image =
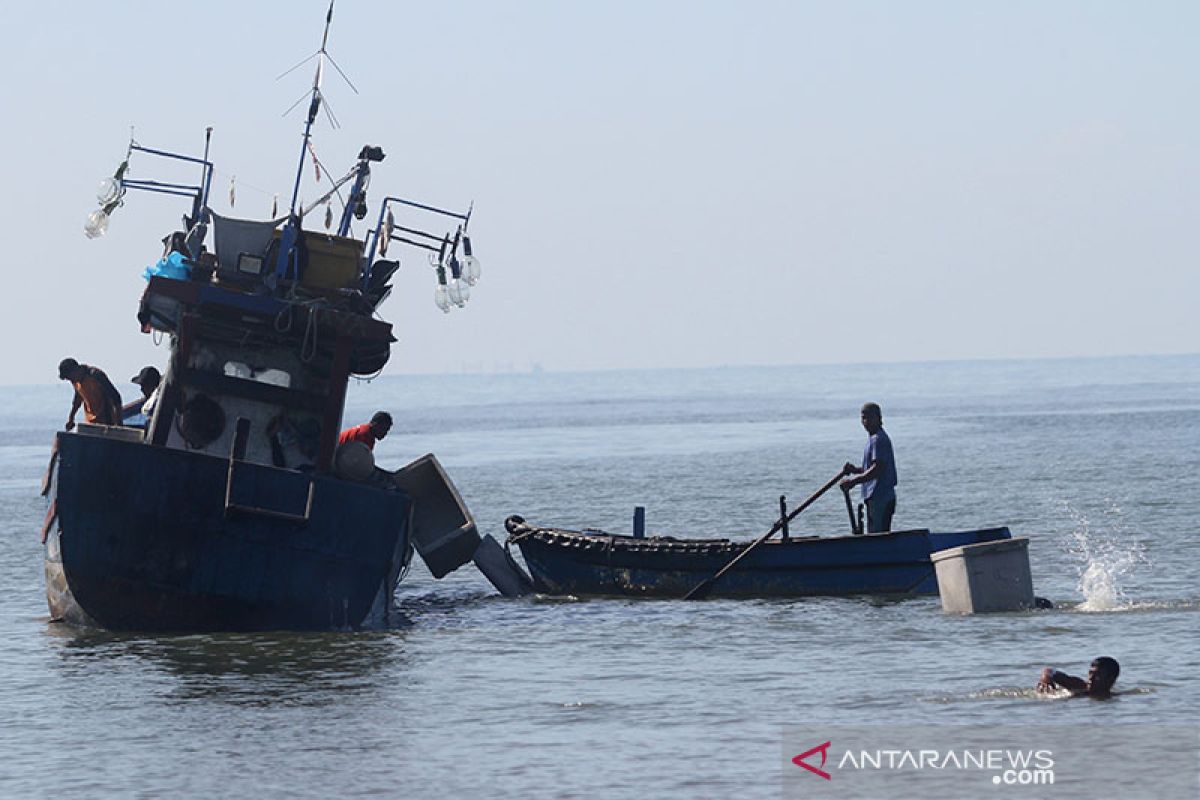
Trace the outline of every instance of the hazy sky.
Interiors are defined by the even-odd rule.
[[[340,176],[365,142],[382,145],[389,156],[372,177],[371,201],[392,193],[458,208],[475,199],[474,240],[485,273],[467,308],[445,316],[432,305],[434,277],[423,254],[410,255],[384,312],[400,338],[387,373],[475,370],[574,369],[1195,352],[1199,349],[1200,156],[1200,4],[1192,2],[477,2],[408,3],[338,0],[329,47],[362,94],[331,76],[325,88],[343,128],[318,127],[317,154]],[[4,383],[47,383],[66,354],[104,367],[122,381],[142,365],[166,360],[134,321],[144,269],[187,206],[179,199],[132,192],[101,240],[88,241],[81,232],[97,183],[123,159],[131,125],[142,145],[201,154],[205,126],[214,126],[215,211],[265,219],[274,191],[287,201],[298,153],[302,109],[281,117],[311,81],[311,67],[274,79],[318,47],[325,0],[282,3],[19,3],[5,11],[3,160],[5,183],[0,209],[8,244],[3,269]],[[191,180],[195,175],[135,153],[131,177]],[[306,199],[326,188],[306,170]],[[237,174],[237,205],[228,206],[229,179]]]

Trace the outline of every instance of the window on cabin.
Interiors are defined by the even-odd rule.
[[[291,381],[291,375],[286,371],[275,368],[256,369],[243,362],[229,361],[224,366],[224,374],[229,377],[245,380],[250,380],[290,389]]]

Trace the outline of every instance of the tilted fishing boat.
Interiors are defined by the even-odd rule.
[[[396,197],[383,198],[373,228],[357,239],[350,226],[366,217],[370,168],[385,158],[381,147],[364,146],[350,170],[321,198],[304,208],[297,201],[315,122],[322,105],[321,77],[329,55],[321,41],[290,209],[280,220],[237,220],[215,214],[208,204],[213,172],[207,133],[203,158],[144,147],[131,139],[125,162],[100,187],[99,205],[84,230],[91,238],[104,234],[110,216],[130,189],[184,196],[192,201],[182,229],[168,234],[162,260],[150,271],[138,315],[143,331],[170,336],[170,360],[147,429],[85,424],[58,435],[43,490],[50,502],[43,528],[48,603],[53,619],[113,629],[172,630],[349,629],[387,622],[395,588],[416,547],[437,578],[472,559],[481,539],[459,494],[431,455],[393,474],[375,468],[370,449],[361,443],[338,444],[348,379],[379,372],[390,355],[391,325],[374,317],[400,262],[384,258],[390,241],[434,252],[435,299],[444,310],[463,304],[479,273],[467,233],[471,216]],[[189,163],[201,173],[196,185],[130,179],[127,166],[134,155]],[[325,204],[327,229],[332,221],[328,200],[345,185],[350,189],[335,234],[305,229],[306,215]],[[402,227],[395,222],[398,213],[420,218],[422,227]],[[449,220],[450,233],[430,233],[429,219]]]
[[[825,595],[909,595],[936,594],[938,589],[930,553],[948,548],[1012,538],[1008,527],[953,532],[932,532],[926,529],[859,535],[788,537],[763,541],[712,586],[711,597],[786,597]],[[682,598],[750,548],[753,541],[620,535],[591,530],[577,531],[534,526],[518,516],[510,516],[505,523],[509,536],[505,547],[515,544],[520,550],[537,592],[553,595],[613,595]]]

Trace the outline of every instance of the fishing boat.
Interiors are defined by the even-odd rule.
[[[102,185],[84,233],[100,237],[131,189],[189,199],[181,230],[165,232],[163,258],[152,268],[137,313],[144,333],[169,337],[169,362],[146,428],[85,424],[57,434],[43,489],[49,505],[42,531],[48,604],[53,620],[108,629],[173,630],[353,629],[389,623],[394,592],[416,549],[437,578],[474,559],[481,540],[468,509],[434,456],[429,455],[394,473],[375,468],[371,450],[360,442],[339,443],[348,380],[382,370],[394,340],[391,325],[376,317],[400,263],[386,258],[389,242],[431,253],[435,301],[444,312],[463,305],[480,272],[469,241],[470,210],[455,212],[396,196],[382,198],[371,229],[356,237],[351,227],[368,217],[367,188],[373,167],[385,158],[382,148],[368,144],[326,194],[307,206],[297,201],[319,113],[333,7],[331,2],[311,90],[291,205],[280,219],[250,220],[219,215],[208,206],[214,171],[207,129],[203,157],[146,147],[131,138],[125,160]],[[168,159],[200,173],[194,185],[131,178],[132,159]],[[348,186],[337,230],[321,231],[308,224],[319,208],[331,228],[330,199]],[[430,230],[430,220],[445,222],[448,231]]]
[[[742,557],[708,592],[711,596],[731,598],[860,595],[903,596],[937,594],[938,587],[930,554],[944,549],[1012,538],[1008,527],[936,533],[923,529],[871,534],[797,537],[789,536],[757,542],[715,538],[690,538],[613,534],[595,530],[576,531],[532,525],[519,516],[511,516],[504,522],[509,536],[505,547],[518,546],[537,592],[550,595],[596,595],[683,598],[735,560]]]

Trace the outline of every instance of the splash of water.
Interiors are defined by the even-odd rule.
[[[1130,602],[1121,585],[1138,566],[1148,562],[1143,544],[1131,539],[1124,523],[1122,509],[1110,500],[1104,512],[1106,519],[1103,531],[1094,530],[1089,518],[1083,513],[1068,507],[1068,512],[1075,518],[1076,524],[1067,548],[1079,561],[1079,578],[1077,587],[1084,599],[1075,610],[1088,612],[1120,610],[1130,606]]]

